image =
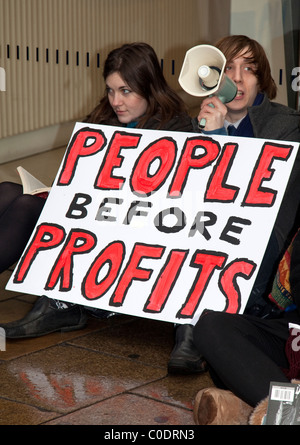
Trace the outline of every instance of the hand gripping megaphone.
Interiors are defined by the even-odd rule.
[[[237,93],[237,88],[235,84],[224,72],[226,64],[226,59],[223,53],[218,49],[210,45],[198,45],[187,51],[181,70],[179,77],[179,83],[183,89],[190,95],[200,97],[211,96],[215,95],[224,103],[232,101],[235,97]],[[202,130],[205,126],[205,119],[201,119],[199,126]]]

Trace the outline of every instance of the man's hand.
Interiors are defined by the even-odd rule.
[[[217,96],[211,96],[213,97],[208,97],[203,100],[198,117],[197,118],[199,123],[203,119],[205,119],[205,126],[204,130],[208,131],[212,131],[223,127],[225,118],[227,113],[227,109],[225,105],[221,101]]]

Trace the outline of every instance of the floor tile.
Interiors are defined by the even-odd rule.
[[[213,386],[213,382],[207,372],[202,374],[197,375],[175,376],[169,374],[167,378],[152,382],[136,389],[132,390],[135,394],[143,395],[145,397],[153,398],[161,402],[171,404],[177,405],[183,408],[192,409],[195,397],[199,390],[205,387]]]
[[[54,410],[62,413],[72,411],[112,396],[122,393],[163,377],[165,373],[160,369],[141,365],[132,360],[121,359],[72,346],[56,346],[36,353],[30,354],[20,358],[0,365],[0,397],[6,398],[37,407],[41,409]]]
[[[0,301],[6,300],[11,298],[15,298],[16,295],[21,295],[21,294],[15,291],[6,290],[5,288],[11,276],[12,272],[11,270],[6,270],[0,274]]]
[[[112,354],[126,358],[134,358],[137,362],[145,364],[159,366],[167,371],[167,363],[174,344],[174,329],[172,324],[148,319],[133,317],[126,323],[113,326],[105,330],[100,330],[84,337],[74,339],[71,343],[106,353]]]
[[[57,413],[49,411],[40,410],[32,406],[14,402],[9,400],[0,399],[0,425],[38,425],[55,417],[57,417]]]
[[[51,425],[157,425],[161,426],[172,425],[194,425],[193,416],[192,412],[170,405],[162,404],[154,400],[147,400],[132,394],[122,394],[107,400],[76,412],[45,423]]]
[[[0,301],[0,324],[7,323],[13,321],[18,320],[22,318],[31,310],[32,306],[31,302],[24,301],[15,297],[11,299]]]

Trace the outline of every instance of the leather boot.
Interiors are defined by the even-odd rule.
[[[65,332],[84,328],[87,322],[87,314],[82,306],[74,304],[70,305],[66,305],[66,308],[60,309],[59,306],[63,306],[63,303],[43,296],[37,300],[32,309],[25,317],[19,320],[0,325],[5,331],[6,338],[12,339],[36,337],[42,336],[53,332],[60,331]]]
[[[213,387],[211,388],[207,388],[200,390],[196,396],[194,406],[194,420],[197,425],[247,425],[249,421],[249,418],[253,410],[253,408],[237,397],[230,391],[218,389],[218,388]]]
[[[203,372],[207,370],[206,362],[196,348],[193,341],[193,326],[186,324],[181,325],[177,326],[176,330],[175,341],[175,345],[172,351],[168,364],[168,372],[171,374],[190,374],[199,373]]]

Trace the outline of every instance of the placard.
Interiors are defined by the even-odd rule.
[[[61,300],[127,314],[175,323],[195,323],[204,309],[210,309],[234,313],[243,312],[262,260],[295,158],[299,144],[250,138],[215,136],[208,137],[201,134],[147,130],[77,123],[49,196],[28,244],[8,284],[7,289]]]

